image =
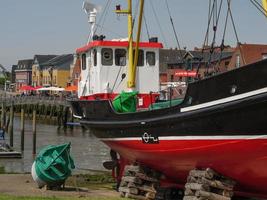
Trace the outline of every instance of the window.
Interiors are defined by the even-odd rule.
[[[86,54],[82,54],[82,70],[86,70]]]
[[[103,48],[101,52],[101,58],[102,56],[101,61],[102,59],[102,65],[110,66],[113,65],[113,50],[109,48]]]
[[[230,62],[229,61],[225,61],[225,67],[228,68]]]
[[[236,58],[236,68],[239,68],[240,66],[240,55],[237,55]]]
[[[126,50],[122,49],[116,49],[115,52],[115,65],[120,66],[125,66],[126,64]]]
[[[144,51],[143,50],[139,50],[139,53],[137,66],[144,66]],[[135,49],[133,52],[133,60],[135,56]]]
[[[146,52],[146,62],[148,66],[155,66],[156,62],[155,56],[155,52]]]
[[[97,66],[97,51],[95,48],[93,51],[93,65],[96,66]]]

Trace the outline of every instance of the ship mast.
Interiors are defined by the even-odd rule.
[[[140,7],[138,23],[138,27],[136,39],[135,51],[135,55],[133,55],[133,28],[132,9],[132,0],[128,0],[128,9],[126,10],[121,10],[119,5],[118,7],[117,5],[116,12],[118,14],[127,14],[128,16],[128,39],[129,43],[128,52],[129,63],[128,72],[128,79],[127,86],[129,90],[134,90],[136,86],[136,80],[135,82],[136,76],[136,69],[138,61],[139,53],[139,45],[141,33],[142,26],[142,22],[144,5],[144,0],[140,0]]]
[[[267,16],[267,0],[262,0],[263,7],[265,11],[264,14],[265,12],[266,18]]]

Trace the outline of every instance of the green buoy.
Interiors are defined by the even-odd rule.
[[[39,188],[41,188],[45,186],[45,185],[50,186],[61,186],[65,181],[71,174],[72,171],[75,167],[72,157],[70,155],[70,143],[66,143],[68,144],[58,145],[50,145],[42,149],[39,153],[34,162],[32,166],[32,176],[34,181],[38,184]]]

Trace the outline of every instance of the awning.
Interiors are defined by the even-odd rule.
[[[31,91],[35,90],[35,88],[31,86],[27,85],[25,85],[19,88],[20,91]]]
[[[43,88],[37,89],[37,91],[64,91],[65,89],[64,88],[54,87],[45,87]]]

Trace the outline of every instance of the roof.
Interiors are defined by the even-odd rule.
[[[179,59],[179,61],[177,58],[175,62],[168,62],[168,64],[179,64],[183,63],[183,60],[184,58],[185,60],[187,56],[191,56],[192,58],[192,63],[197,62],[197,63],[201,61],[202,63],[211,62],[215,62],[219,60],[219,59],[223,60],[229,58],[231,58],[233,54],[233,52],[215,52],[211,54],[210,53],[210,52],[192,51],[187,51],[184,55],[184,56],[183,59]]]
[[[58,55],[35,55],[34,58],[34,60],[37,60],[39,65],[42,65],[44,63],[57,56]]]
[[[189,51],[190,54],[193,55],[193,59],[194,57],[197,61],[202,60],[202,62],[207,62],[209,61],[214,62],[219,60],[220,58],[221,60],[231,57],[233,54],[233,52],[215,52],[211,54],[209,53],[211,52],[203,52],[203,53],[200,51]]]
[[[53,67],[55,69],[64,69],[68,70],[70,67],[70,65],[73,61],[73,54],[65,54],[57,56],[52,59],[51,59],[45,63],[42,64],[44,68],[45,67]]]
[[[160,49],[159,57],[160,63],[175,63],[180,61],[185,54],[186,52],[185,50],[169,49]]]
[[[240,47],[236,46],[236,51],[240,51],[240,48],[241,46],[241,52],[246,64],[248,64],[261,60],[263,54],[267,54],[267,45],[261,44],[241,44]]]
[[[127,47],[129,46],[129,42],[127,41],[100,41],[96,40],[98,41],[93,41],[86,45],[82,47],[77,49],[76,52],[77,53],[81,53],[86,52],[90,49],[94,47],[104,46],[105,47]],[[157,49],[163,48],[163,47],[162,43],[150,42],[140,42],[139,45],[139,47],[144,48],[159,48]],[[134,46],[137,44],[133,43],[133,47]]]
[[[23,60],[19,60],[18,63],[16,71],[17,70],[32,70],[33,60],[34,59],[27,59]]]

